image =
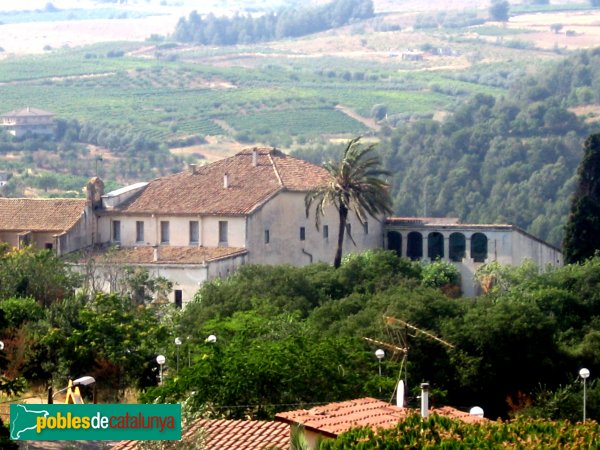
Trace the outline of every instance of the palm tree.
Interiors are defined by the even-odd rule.
[[[305,198],[306,214],[308,218],[312,204],[315,204],[315,227],[319,229],[320,219],[328,205],[334,205],[339,215],[338,242],[333,267],[337,268],[341,265],[342,251],[348,215],[350,211],[354,212],[361,223],[366,223],[367,215],[374,216],[391,212],[391,201],[388,189],[390,185],[379,177],[390,173],[380,168],[381,160],[374,152],[375,144],[365,146],[360,143],[360,136],[351,140],[346,147],[339,162],[328,162],[323,165],[329,174],[329,179],[326,184],[307,193]]]

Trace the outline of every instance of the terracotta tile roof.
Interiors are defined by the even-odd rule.
[[[83,214],[86,204],[86,199],[39,199],[17,198],[0,198],[0,231],[44,231],[58,233],[66,231],[73,227]]]
[[[91,255],[100,263],[104,262],[128,264],[201,264],[204,262],[208,262],[246,254],[247,250],[243,248],[227,247],[217,247],[213,248],[201,247],[190,247],[160,246],[158,249],[158,260],[154,262],[154,248],[150,246],[135,247],[105,250],[99,250]]]
[[[50,112],[41,109],[28,107],[21,109],[15,110],[2,114],[0,117],[21,117],[42,116],[53,116],[54,114]]]
[[[218,214],[241,215],[248,214],[278,192],[283,190],[306,191],[326,182],[327,174],[324,168],[312,164],[286,155],[279,150],[263,148],[245,150],[231,157],[203,166],[151,181],[141,193],[128,202],[114,208],[119,211],[132,213],[191,214]],[[257,152],[257,165],[253,164],[253,151]],[[224,188],[224,178],[227,174],[228,188]]]
[[[182,435],[183,441],[189,441],[195,434],[202,433],[202,448],[213,450],[263,450],[274,446],[284,449],[289,448],[290,440],[290,430],[288,425],[281,422],[233,420],[219,420],[199,419]],[[138,441],[122,441],[110,450],[133,450],[137,448]]]
[[[275,419],[292,424],[300,424],[306,428],[320,433],[327,436],[334,437],[344,432],[356,427],[366,426],[374,429],[379,428],[389,428],[394,426],[409,414],[418,411],[410,409],[398,407],[377,399],[367,397],[358,399],[330,404],[313,408],[309,410],[297,410],[277,414]],[[473,416],[450,407],[429,410],[431,414],[438,414],[462,420],[470,423],[487,420]]]

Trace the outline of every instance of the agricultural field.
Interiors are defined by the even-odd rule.
[[[183,10],[168,10],[154,2],[152,13],[143,14],[139,2],[130,2],[129,9],[95,9],[87,17],[52,16],[52,20],[41,22],[46,13],[40,12],[17,24],[12,13],[0,30],[0,112],[30,106],[53,111],[58,118],[99,125],[126,134],[142,136],[172,150],[171,154],[178,157],[164,164],[175,169],[185,162],[217,157],[221,141],[223,157],[242,145],[271,145],[287,150],[302,145],[323,143],[360,134],[375,134],[379,129],[424,117],[444,117],[474,94],[482,93],[500,97],[505,95],[512,79],[562,59],[570,50],[598,43],[600,12],[572,1],[562,11],[553,6],[514,12],[507,23],[488,22],[474,26],[415,28],[415,24],[437,20],[454,21],[462,14],[477,20],[488,13],[475,2],[455,1],[456,12],[442,12],[432,3],[375,1],[376,15],[373,19],[308,36],[258,44],[217,47],[173,43],[168,38]],[[413,62],[402,57],[409,50],[422,56]],[[374,109],[385,110],[385,118],[373,119]],[[564,24],[559,34],[549,26],[556,23]],[[186,151],[182,143],[188,141],[194,151]]]

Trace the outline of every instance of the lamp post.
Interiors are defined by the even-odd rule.
[[[187,336],[186,340],[187,344],[188,356],[188,368],[192,367],[191,366],[191,347],[190,342],[191,336]]]
[[[378,361],[378,369],[380,380],[379,380],[381,383],[382,370],[381,366],[381,362],[385,355],[385,353],[383,349],[377,349],[375,352],[375,356],[377,357]],[[380,384],[379,389],[380,394],[382,389]]]
[[[163,365],[164,365],[166,360],[165,356],[161,355],[158,355],[156,359],[156,360],[160,367],[160,376],[159,374],[160,385],[164,384],[163,383]]]
[[[176,373],[178,376],[179,364],[179,353],[180,347],[182,343],[181,339],[178,337],[176,337],[174,342],[176,346],[177,351],[176,352]]]
[[[95,383],[96,380],[91,376],[84,376],[77,379],[73,380],[70,385],[53,393],[52,386],[48,387],[48,404],[53,404],[54,397],[60,393],[64,392],[70,388],[74,388],[80,386],[87,386],[91,384]],[[95,389],[94,391],[94,404],[96,401]]]
[[[587,368],[583,368],[579,371],[579,375],[583,380],[583,422],[587,421],[586,420],[586,379],[590,376],[590,372]]]

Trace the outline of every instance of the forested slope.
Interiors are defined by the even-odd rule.
[[[568,110],[572,106],[600,104],[600,48],[572,56],[552,69],[516,82],[506,97],[498,99],[485,95],[478,95],[459,108],[443,122],[424,120],[396,128],[382,145],[387,169],[392,172],[394,208],[398,215],[456,216],[467,222],[499,223],[504,222],[515,224],[556,245],[560,245],[574,183],[576,169],[581,157],[584,137],[600,128],[600,123],[586,121]]]

